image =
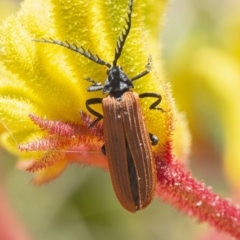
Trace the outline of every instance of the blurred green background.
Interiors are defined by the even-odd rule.
[[[111,239],[120,240],[124,239],[151,240],[177,240],[200,239],[208,229],[208,225],[198,223],[157,199],[146,209],[135,214],[128,213],[120,205],[116,199],[111,184],[109,174],[100,169],[73,165],[68,168],[61,177],[50,183],[37,188],[30,184],[31,176],[24,172],[18,171],[15,167],[16,159],[1,149],[0,168],[1,179],[8,195],[12,206],[34,239],[38,240],[67,239],[73,240],[77,239],[92,240]],[[159,39],[163,47],[163,58],[167,79],[172,82],[173,93],[178,109],[186,113],[192,135],[192,153],[190,157],[190,167],[197,178],[202,179],[217,192],[224,196],[231,196],[224,173],[223,158],[226,130],[218,105],[218,94],[214,94],[213,87],[210,88],[203,76],[196,71],[199,65],[195,54],[204,49],[213,49],[226,53],[230,56],[239,60],[239,52],[234,46],[240,34],[240,3],[236,0],[205,0],[201,1],[195,0],[171,0],[169,6],[162,33]],[[13,13],[19,8],[19,1],[0,0],[0,20]],[[231,93],[226,91],[226,99],[231,97]]]

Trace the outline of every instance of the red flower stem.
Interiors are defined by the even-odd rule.
[[[157,158],[158,185],[157,190],[157,195],[163,200],[178,208],[179,210],[197,218],[200,222],[205,221],[216,228],[219,231],[225,231],[240,240],[240,207],[235,205],[229,200],[223,199],[218,195],[213,193],[210,188],[208,188],[202,183],[193,178],[190,172],[186,170],[186,166],[178,162],[164,162]]]

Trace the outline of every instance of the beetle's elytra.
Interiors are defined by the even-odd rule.
[[[108,158],[113,160],[109,162],[109,167],[114,189],[117,196],[121,204],[129,211],[134,212],[138,209],[144,209],[151,201],[153,199],[156,187],[156,170],[155,163],[153,158],[150,139],[142,116],[142,112],[140,107],[138,94],[127,90],[122,96],[122,100],[118,101],[110,95],[103,99],[103,107],[104,131],[105,147]]]
[[[118,39],[115,51],[115,56],[112,65],[102,59],[97,55],[92,54],[90,51],[76,45],[52,39],[43,39],[35,41],[59,45],[74,51],[94,62],[108,67],[107,76],[104,85],[90,78],[86,79],[93,84],[86,89],[90,91],[101,91],[108,96],[104,98],[91,98],[86,101],[86,107],[90,113],[97,117],[89,127],[92,127],[95,123],[103,118],[103,128],[105,144],[102,148],[102,152],[107,156],[112,183],[116,196],[123,207],[130,212],[135,212],[144,208],[149,205],[155,195],[156,185],[156,168],[151,146],[157,144],[158,140],[156,136],[148,132],[144,120],[139,99],[147,97],[156,98],[149,108],[163,111],[161,108],[157,107],[161,101],[161,95],[156,93],[146,93],[138,94],[130,90],[133,88],[133,81],[143,77],[150,72],[151,59],[150,57],[146,66],[147,69],[130,79],[117,64],[117,61],[121,55],[124,45],[131,28],[131,17],[133,9],[133,0],[129,1],[129,10],[127,11],[126,26]],[[102,104],[103,112],[103,116],[90,107],[95,104]]]

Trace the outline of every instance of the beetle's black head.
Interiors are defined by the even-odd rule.
[[[120,66],[112,66],[107,72],[108,76],[104,85],[103,92],[103,93],[107,94],[105,93],[113,94],[115,97],[116,93],[120,93],[130,89],[134,87],[133,86],[132,82],[128,77],[123,71]]]

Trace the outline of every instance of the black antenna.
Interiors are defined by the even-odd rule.
[[[90,51],[91,50],[86,50],[81,46],[82,47],[78,47],[75,43],[71,44],[67,41],[63,42],[61,41],[55,40],[51,38],[47,39],[43,38],[41,39],[35,39],[32,41],[47,43],[53,44],[65,47],[66,48],[74,51],[84,56],[92,61],[101,65],[104,65],[108,67],[109,69],[111,66],[111,64],[103,60],[97,55],[92,54]]]
[[[130,31],[131,25],[131,16],[133,8],[133,0],[131,0],[129,3],[129,10],[127,12],[127,18],[125,18],[125,19],[127,26],[128,27],[124,26],[125,33],[123,30],[121,33],[121,34],[118,39],[116,48],[115,49],[115,57],[113,62],[113,66],[115,66],[117,65],[117,61],[120,56],[123,49],[124,44],[128,35]]]

